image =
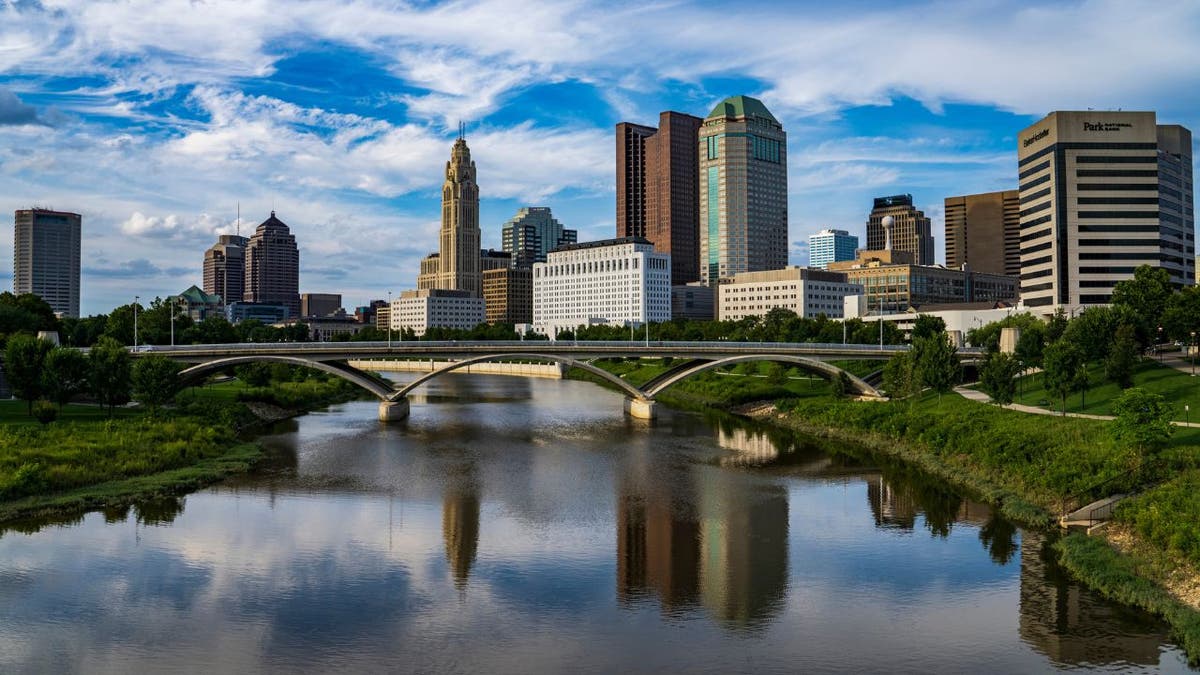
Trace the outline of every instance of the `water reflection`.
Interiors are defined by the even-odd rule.
[[[475,561],[479,542],[481,502],[473,464],[464,463],[452,469],[448,478],[442,503],[442,529],[446,555],[456,588],[465,589],[472,566]]]

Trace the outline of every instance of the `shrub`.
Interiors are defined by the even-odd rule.
[[[58,409],[52,402],[43,399],[35,402],[32,409],[33,415],[43,425],[51,423],[57,419]]]

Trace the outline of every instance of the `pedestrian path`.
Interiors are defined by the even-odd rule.
[[[1001,407],[1011,410],[1032,414],[1055,416],[1063,416],[1061,412],[1023,404],[1013,403]],[[969,400],[984,403],[990,403],[990,397],[984,392],[963,386],[958,386],[953,390],[958,394]],[[1066,412],[1065,417],[1071,417],[1098,420],[1114,420],[1115,416],[1071,412]],[[1200,428],[1200,423],[1192,423],[1176,421],[1172,421],[1173,425],[1181,427]]]

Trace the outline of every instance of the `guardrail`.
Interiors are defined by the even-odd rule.
[[[326,352],[331,351],[353,353],[386,351],[395,353],[498,349],[503,352],[512,349],[535,352],[608,351],[636,352],[701,350],[710,351],[788,351],[792,352],[895,353],[907,351],[908,345],[871,345],[832,343],[656,341],[561,341],[448,341],[300,342],[244,343],[187,345],[141,345],[129,348],[134,353],[153,353],[182,354],[201,352]],[[967,348],[958,350],[962,356],[980,356],[983,350]]]

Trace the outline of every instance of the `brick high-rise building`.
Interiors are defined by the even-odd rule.
[[[532,302],[533,296],[532,267],[528,268],[507,268],[487,270],[483,272],[483,292],[485,303],[486,322],[490,324],[532,324],[533,316]]]
[[[945,198],[945,238],[947,267],[960,268],[965,264],[975,271],[1016,276],[1020,275],[1020,215],[1019,194],[1017,190],[1002,191]]]
[[[660,113],[659,128],[623,123],[617,125],[617,237],[640,236],[652,241],[656,251],[670,254],[672,261],[672,284],[684,284],[699,279],[699,210],[698,135],[702,119],[672,110]]]
[[[933,265],[935,260],[933,239],[931,231],[931,221],[924,213],[913,205],[912,194],[903,194],[876,198],[867,222],[867,250],[878,251],[886,249],[911,253],[917,265]],[[891,231],[888,232],[884,219],[891,217]]]
[[[80,304],[81,218],[79,214],[35,208],[15,211],[13,281],[14,294],[32,293],[40,297],[59,315],[65,317],[78,317]]]
[[[205,294],[219,296],[223,304],[242,301],[244,297],[245,283],[245,248],[248,242],[248,238],[235,235],[220,235],[217,243],[205,251],[203,263],[203,290]]]
[[[246,302],[276,304],[286,306],[292,319],[300,316],[299,275],[299,251],[295,239],[287,225],[277,218],[273,210],[270,217],[259,225],[245,247],[245,286],[243,298]]]

